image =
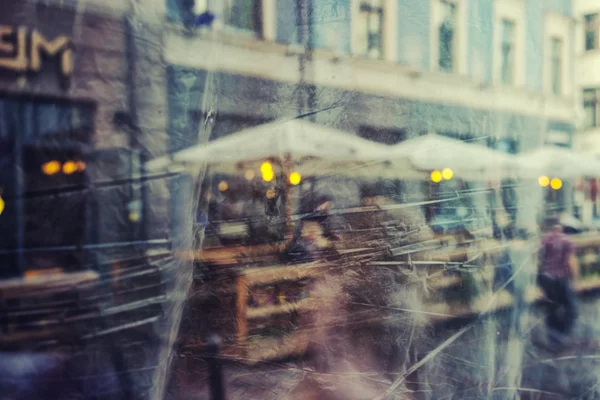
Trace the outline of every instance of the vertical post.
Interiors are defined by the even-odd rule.
[[[242,274],[237,279],[236,287],[237,301],[237,311],[236,315],[237,331],[237,346],[240,351],[243,351],[243,347],[245,343],[247,334],[247,319],[246,315],[248,302],[248,285],[246,277]]]
[[[314,111],[316,94],[315,93],[314,83],[307,84],[307,64],[312,61],[313,35],[313,30],[312,21],[313,15],[312,0],[296,0],[296,13],[297,33],[298,43],[304,47],[304,51],[299,54],[298,59],[299,64],[298,66],[300,75],[298,85],[298,116],[301,116],[308,112],[311,113]],[[314,120],[314,115],[311,114],[311,120]]]
[[[291,194],[290,196],[291,188],[290,178],[291,170],[291,155],[288,153],[286,153],[283,164],[284,194],[286,222],[286,237],[291,238],[293,233],[292,224],[292,211]]]
[[[209,368],[210,396],[211,400],[225,400],[226,396],[222,368],[219,357],[220,355],[221,339],[216,335],[212,335],[207,342],[207,361]]]
[[[18,273],[22,276],[25,272],[24,254],[25,238],[25,199],[23,195],[25,190],[24,185],[24,180],[22,175],[23,157],[23,146],[24,138],[22,134],[17,134],[15,137],[14,151],[15,157],[15,163],[19,168],[14,177],[16,185],[15,195],[16,200],[15,204],[16,208],[16,233],[17,258],[16,260]],[[19,124],[23,124],[26,117],[24,107],[26,106],[22,103],[18,105],[19,120]]]

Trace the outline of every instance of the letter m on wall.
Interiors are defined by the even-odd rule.
[[[71,75],[73,71],[73,51],[70,45],[71,43],[69,39],[65,36],[60,36],[52,40],[48,40],[41,35],[36,29],[31,32],[30,52],[29,69],[33,71],[38,72],[41,68],[42,60],[42,53],[49,57],[60,56],[60,70],[63,76],[67,77]]]

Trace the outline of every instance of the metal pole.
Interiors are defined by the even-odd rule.
[[[226,400],[226,394],[221,363],[220,362],[220,353],[221,341],[218,335],[212,335],[207,342],[207,361],[209,368],[210,396],[211,400]]]
[[[299,67],[298,65],[300,75],[298,85],[298,115],[310,114],[310,119],[314,121],[314,117],[315,99],[316,97],[314,83],[307,81],[307,65],[312,62],[313,38],[314,37],[312,20],[313,18],[313,7],[312,0],[296,0],[296,18],[298,39],[298,43],[303,46],[303,50],[298,57]],[[312,68],[311,64],[308,68]]]

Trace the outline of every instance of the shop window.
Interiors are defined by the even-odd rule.
[[[198,221],[209,224],[208,234],[216,235],[221,243],[250,243],[267,242],[271,240],[282,240],[285,233],[284,203],[286,194],[283,187],[274,182],[265,182],[256,176],[252,179],[233,175],[213,174],[209,194],[203,201],[208,201],[208,215],[197,215]],[[200,207],[199,212],[204,210]]]
[[[552,93],[556,95],[560,95],[562,91],[562,75],[563,61],[562,57],[563,49],[563,41],[559,38],[551,38],[551,66],[551,81]]]
[[[597,89],[584,89],[583,94],[584,109],[585,119],[585,127],[589,128],[598,126],[599,116],[599,90]]]
[[[0,97],[0,162],[2,166],[0,176],[0,190],[6,206],[0,216],[0,253],[8,254],[12,252],[10,264],[5,264],[5,270],[12,274],[28,269],[55,268],[71,269],[80,267],[83,260],[78,253],[61,248],[80,244],[88,237],[87,230],[90,226],[86,219],[86,197],[83,190],[86,180],[86,143],[93,129],[94,105],[40,99],[5,97]],[[23,249],[18,257],[14,254],[17,249]]]
[[[456,33],[457,11],[457,5],[448,1],[441,1],[441,8],[442,16],[441,21],[438,27],[439,54],[438,62],[438,66],[441,71],[450,72],[454,71],[456,67],[456,53],[457,37]]]
[[[360,1],[358,19],[355,29],[357,30],[357,40],[355,52],[358,55],[378,59],[383,57],[383,0],[365,0]]]
[[[515,59],[516,33],[515,24],[512,20],[503,19],[501,25],[501,82],[505,84],[514,84],[515,80]]]
[[[598,49],[599,45],[600,34],[599,15],[598,13],[594,14],[585,15],[584,19],[585,27],[585,50],[588,51]]]
[[[457,179],[447,180],[437,183],[428,183],[430,194],[430,199],[438,201],[432,204],[429,210],[431,221],[437,223],[454,223],[463,222],[472,218],[476,213],[476,209],[470,190],[469,183]]]

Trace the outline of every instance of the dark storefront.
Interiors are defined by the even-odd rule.
[[[135,43],[138,37],[148,40],[149,34],[136,34],[128,22],[126,7],[109,9],[102,4],[76,8],[71,4],[10,0],[2,3],[0,26],[0,298],[0,369],[10,374],[0,381],[0,394],[15,398],[53,399],[66,397],[108,399],[148,398],[162,389],[165,363],[158,363],[159,357],[167,357],[176,314],[170,292],[187,279],[182,265],[174,260],[170,251],[167,177],[144,177],[143,160],[165,153],[165,91],[164,71],[156,67],[160,51]],[[49,291],[36,286],[41,273],[53,282],[70,282]],[[25,378],[12,365],[31,364],[31,370],[40,372]],[[46,384],[48,374],[58,374],[51,388]],[[147,23],[142,29],[161,31]],[[16,285],[24,289],[9,291]],[[181,280],[173,273],[181,272]]]

